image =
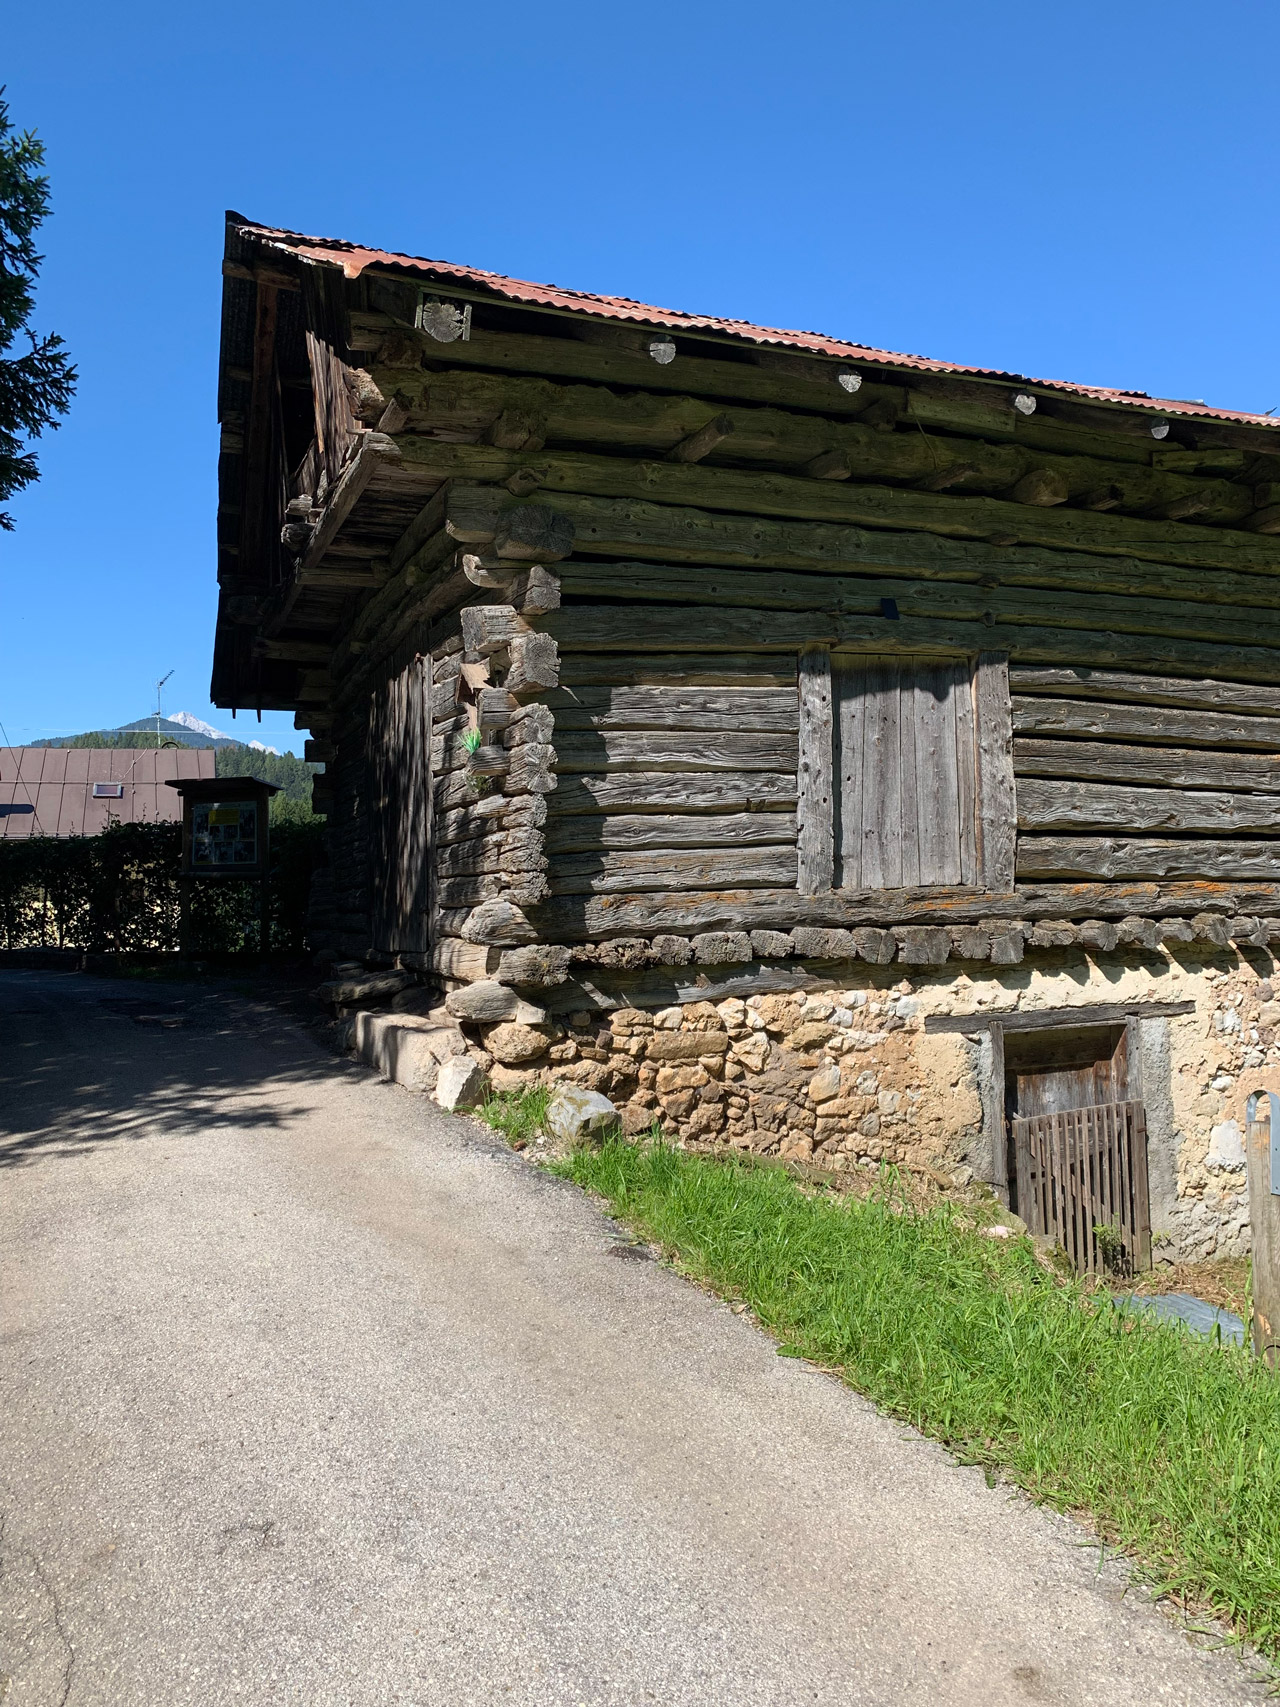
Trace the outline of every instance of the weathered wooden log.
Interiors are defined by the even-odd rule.
[[[1273,882],[1280,878],[1280,843],[1273,841],[1174,840],[1158,838],[1078,837],[1022,837],[1018,840],[1018,881],[1087,879],[1109,881],[1134,879],[1199,878],[1221,882]]]
[[[514,633],[509,643],[510,663],[503,684],[509,694],[517,698],[532,697],[558,685],[559,677],[559,657],[558,644],[552,635],[544,632]]]
[[[1273,680],[1280,657],[1273,646],[1211,644],[1196,640],[1006,622],[938,620],[900,614],[901,620],[815,611],[808,613],[688,605],[683,607],[655,606],[644,614],[645,639],[664,652],[704,644],[707,631],[718,632],[729,650],[800,651],[812,644],[891,652],[1002,650],[1025,662],[1073,663],[1086,656],[1102,663],[1158,670],[1179,667],[1203,675],[1215,669],[1244,679]],[[636,645],[636,617],[625,607],[574,605],[549,614],[543,621],[565,651],[620,651]]]
[[[595,941],[642,932],[686,934],[696,929],[769,929],[787,931],[800,924],[856,929],[906,923],[939,924],[977,923],[994,932],[1020,930],[1027,917],[1116,920],[1138,914],[1153,918],[1250,910],[1269,915],[1280,911],[1280,881],[1222,881],[1199,878],[1105,882],[1027,882],[1013,894],[997,896],[935,889],[871,892],[834,891],[821,897],[803,897],[793,887],[698,889],[557,897],[538,909],[536,923],[543,939],[565,942]]]
[[[445,1004],[450,1014],[459,1019],[478,1022],[513,1020],[530,1024],[541,1024],[546,1018],[545,1009],[525,1001],[508,985],[492,980],[470,984],[449,993]]]
[[[554,855],[598,849],[625,849],[701,847],[713,848],[796,843],[796,820],[790,812],[756,812],[729,814],[684,813],[677,816],[666,814],[556,816],[547,838],[547,850]]]
[[[766,574],[738,569],[656,564],[573,562],[563,568],[562,587],[579,599],[596,596],[668,603],[690,601],[744,608],[879,615],[885,600],[893,599],[901,616],[974,622],[990,620],[1083,629],[1105,628],[1129,634],[1161,634],[1177,638],[1193,631],[1199,639],[1249,645],[1260,639],[1254,612],[1149,594],[1137,597],[1096,593],[1086,600],[1064,600],[1059,589],[988,588],[965,581],[891,579],[871,576],[828,576],[816,587],[812,576],[776,571]]]
[[[618,653],[566,652],[561,659],[561,685],[576,689],[585,684],[597,684],[612,690],[622,687],[660,686],[689,689],[706,687],[736,690],[748,687],[774,687],[795,689],[797,670],[794,658],[756,653]]]
[[[734,432],[734,421],[724,413],[717,415],[700,427],[681,439],[666,452],[667,459],[675,462],[694,463],[699,462]]]
[[[907,964],[926,965],[941,965],[948,959],[951,945],[948,930],[940,927],[908,926],[894,928],[893,935],[898,945],[898,959]]]
[[[494,552],[501,558],[530,563],[556,561],[569,555],[574,545],[574,525],[568,517],[544,505],[523,505],[500,512],[493,535]],[[524,464],[515,463],[496,478],[504,480]],[[511,455],[495,448],[493,454],[501,460]]]
[[[437,886],[437,902],[440,907],[449,910],[478,907],[484,902],[506,898],[507,885],[501,873],[495,873],[476,876],[440,877]]]
[[[554,768],[555,754],[551,747],[535,743],[530,743],[509,750],[509,768],[503,783],[504,794],[532,793],[548,794],[557,789],[558,781]]]
[[[798,728],[798,706],[795,688],[756,687],[686,688],[667,686],[583,686],[568,690],[564,686],[547,694],[546,704],[555,711],[556,726],[563,731],[601,729],[705,730],[710,729],[792,732]]]
[[[432,951],[430,959],[432,969],[445,976],[465,982],[473,982],[487,978],[497,970],[501,951],[483,945],[465,942],[454,937],[437,943]]]
[[[1102,670],[1084,666],[1068,668],[1015,664],[1010,666],[1010,689],[1020,694],[1053,694],[1076,700],[1097,699],[1113,702],[1131,702],[1218,711],[1246,711],[1280,716],[1280,686],[1260,685],[1214,680],[1199,680]]]
[[[517,636],[529,633],[528,626],[511,605],[492,604],[465,607],[461,614],[463,642],[469,659],[484,659],[508,648]]]
[[[1264,573],[1278,568],[1277,551],[1266,536],[1233,528],[1206,528],[1179,521],[1155,521],[1102,512],[1030,505],[982,496],[955,497],[905,488],[849,482],[815,481],[782,473],[660,462],[566,451],[527,453],[406,435],[398,442],[405,459],[433,479],[505,482],[526,468],[536,468],[540,489],[557,498],[565,494],[644,499],[738,513],[827,520],[867,526],[915,529],[970,540],[1008,534],[1018,541],[1047,547],[1127,555],[1171,564]],[[560,552],[521,546],[531,560],[568,555],[573,540]],[[494,544],[500,555],[511,554],[502,544],[504,524],[501,520]]]
[[[1014,742],[1013,761],[1017,778],[1062,777],[1172,789],[1234,789],[1280,794],[1280,754],[1250,754],[1211,748],[1193,749],[1043,738],[1019,738]]]
[[[485,795],[476,800],[474,804],[437,814],[435,825],[435,838],[438,846],[472,839],[492,832],[496,823],[503,820],[503,815],[509,803],[502,795]]]
[[[561,773],[638,770],[659,771],[690,771],[707,770],[795,772],[797,761],[797,737],[780,733],[689,730],[685,732],[603,730],[597,733],[568,733],[556,735],[556,764]]]
[[[1066,472],[1057,468],[1042,467],[1029,470],[1009,490],[1008,497],[1016,503],[1042,507],[1050,507],[1065,503],[1070,495],[1070,483]]]
[[[537,932],[519,907],[505,900],[493,900],[479,905],[466,918],[460,927],[460,935],[469,942],[503,946],[518,946],[536,940]]]
[[[507,747],[514,748],[533,742],[545,745],[551,742],[556,728],[556,717],[548,706],[540,702],[534,702],[517,708],[509,720],[505,736]]]
[[[1280,753],[1280,718],[1224,712],[1130,704],[1116,704],[1017,694],[1012,697],[1014,734],[1090,736],[1117,741],[1137,741],[1166,746],[1239,747]]]
[[[683,888],[717,888],[726,884],[771,887],[795,882],[796,856],[793,846],[767,846],[736,849],[640,851],[608,851],[558,856],[550,875],[551,891],[556,895],[609,894]]]
[[[795,807],[797,787],[795,772],[665,772],[646,770],[596,774],[573,774],[560,777],[558,789],[548,802],[550,812],[557,816],[616,811],[765,812],[777,808]]]
[[[659,367],[642,351],[566,338],[475,328],[467,343],[452,346],[451,359],[470,368],[495,371],[501,391],[475,423],[478,432],[511,397],[511,373],[551,376],[620,390],[629,403],[634,392],[693,392],[693,403],[706,396],[769,404],[852,419],[876,401],[890,399],[917,424],[996,441],[1014,438],[1043,452],[1093,454],[1148,464],[1151,454],[1150,419],[1135,411],[1132,420],[1087,404],[1023,419],[1009,407],[1008,394],[994,387],[977,388],[946,376],[915,375],[907,385],[900,376],[862,376],[863,383],[850,391],[840,382],[841,364],[830,358],[759,349],[753,363],[685,352],[669,367]],[[380,353],[370,366],[376,378],[384,354],[395,355],[393,387],[408,386],[403,364],[409,334],[390,316],[358,311],[351,316],[355,347]],[[1169,467],[1221,469],[1224,453],[1217,440],[1201,453],[1182,452],[1183,461]],[[534,415],[548,405],[533,392],[520,405]],[[423,352],[438,359],[439,347],[418,339]],[[1256,452],[1259,431],[1243,429]],[[580,416],[582,406],[575,401],[570,412]],[[411,318],[412,304],[400,319]]]
[[[1022,779],[1017,788],[1019,829],[1034,833],[1077,835],[1093,832],[1131,834],[1156,831],[1182,836],[1205,832],[1228,836],[1271,831],[1280,834],[1280,795],[1192,791],[1063,780]],[[1280,841],[1275,852],[1280,859]]]
[[[568,975],[570,951],[564,946],[531,944],[502,951],[495,976],[500,983],[527,986],[552,986],[564,983]]]

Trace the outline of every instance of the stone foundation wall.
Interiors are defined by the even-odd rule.
[[[1138,961],[1084,960],[992,968],[989,977],[938,971],[907,980],[869,967],[863,979],[818,993],[751,996],[651,1010],[628,1008],[540,1024],[505,1022],[466,1028],[497,1090],[564,1080],[602,1092],[616,1103],[629,1134],[659,1122],[668,1135],[691,1147],[731,1147],[843,1169],[887,1163],[935,1172],[959,1184],[987,1174],[989,1160],[982,1105],[996,1093],[982,1033],[927,1033],[928,1015],[980,1016],[1118,1003],[1195,1001],[1194,1013],[1142,1021],[1142,1095],[1148,1111],[1153,1230],[1157,1258],[1187,1260],[1239,1253],[1248,1246],[1248,1215],[1242,1142],[1245,1100],[1252,1090],[1280,1087],[1280,1003],[1272,992],[1270,955],[1224,950],[1211,959],[1155,952]]]

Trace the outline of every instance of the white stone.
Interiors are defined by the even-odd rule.
[[[435,1100],[445,1111],[475,1107],[483,1100],[488,1081],[484,1072],[474,1060],[465,1055],[452,1057],[441,1066],[435,1086]]]
[[[430,1017],[410,1014],[361,1011],[354,1019],[352,1045],[359,1059],[386,1079],[418,1092],[429,1091],[436,1084],[439,1065],[451,1057],[465,1053],[466,1040],[456,1026],[445,1017],[442,1022]]]
[[[747,1024],[747,1011],[745,1003],[736,998],[726,998],[715,1006],[727,1029],[741,1028]]]
[[[548,1127],[552,1135],[564,1142],[577,1143],[593,1138],[601,1138],[618,1129],[619,1115],[615,1105],[606,1096],[577,1085],[561,1082],[554,1085],[546,1116]]]
[[[679,1030],[683,1016],[683,1008],[679,1005],[656,1011],[654,1016],[654,1026],[661,1029]]]
[[[837,1006],[830,1016],[833,1023],[841,1028],[847,1028],[852,1026],[854,1016],[851,1008],[844,1006]]]
[[[877,1105],[879,1113],[886,1116],[896,1114],[900,1105],[900,1093],[896,1091],[880,1091],[877,1098]]]
[[[864,1071],[858,1076],[854,1088],[859,1095],[866,1096],[876,1095],[879,1091],[879,1080],[876,1074],[870,1071]]]
[[[1233,1083],[1233,1079],[1231,1075],[1225,1074],[1218,1074],[1211,1082],[1211,1089],[1219,1091],[1223,1091],[1229,1089]]]
[[[834,1011],[834,1004],[826,996],[811,996],[805,1000],[801,1012],[801,1023],[826,1021]]]
[[[760,1033],[754,1033],[748,1037],[735,1041],[731,1045],[731,1054],[752,1072],[759,1072],[763,1070],[769,1059],[770,1048],[767,1036]]]
[[[1005,1224],[995,1224],[983,1229],[987,1237],[999,1239],[1008,1239],[1012,1237],[1012,1229]]]
[[[1231,1119],[1220,1123],[1212,1128],[1210,1136],[1210,1145],[1205,1165],[1212,1172],[1240,1172],[1244,1170],[1246,1158],[1242,1132],[1238,1121]]]
[[[808,1082],[808,1094],[815,1103],[823,1103],[838,1095],[841,1081],[840,1068],[833,1062],[818,1069]]]

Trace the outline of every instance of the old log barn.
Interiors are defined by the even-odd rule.
[[[497,1086],[570,1079],[612,1097],[631,1132],[659,1121],[688,1145],[738,1147],[843,1169],[885,1161],[991,1183],[1027,1220],[1094,1265],[1103,1223],[1130,1262],[1235,1253],[1249,1240],[1241,1125],[1246,1097],[1280,1077],[1271,959],[1280,919],[1280,425],[1254,415],[920,359],[823,337],[674,312],[260,227],[230,215],[224,267],[219,611],[212,693],[219,706],[290,708],[309,739],[331,860],[311,921],[317,951],[420,973]]]

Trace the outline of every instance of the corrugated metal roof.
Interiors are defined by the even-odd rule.
[[[229,212],[228,221],[242,235],[312,262],[340,266],[346,277],[355,280],[369,266],[396,268],[446,282],[479,287],[516,302],[578,311],[599,317],[635,322],[672,331],[715,332],[751,341],[921,372],[999,380],[1051,390],[1097,402],[1123,405],[1162,415],[1205,418],[1276,428],[1280,421],[1270,416],[1212,408],[1199,401],[1155,398],[1144,392],[1109,389],[948,362],[857,344],[810,332],[763,327],[744,321],[697,315],[652,306],[622,297],[606,296],[526,281],[452,263],[372,249],[341,240],[314,237],[260,225]]]
[[[181,816],[181,798],[165,784],[176,779],[212,778],[215,774],[215,754],[213,748],[74,748],[0,747],[0,839],[18,839],[38,835],[67,836],[100,834],[110,820],[129,822],[177,821]],[[94,798],[93,787],[98,782],[122,784],[123,792],[120,798]]]

